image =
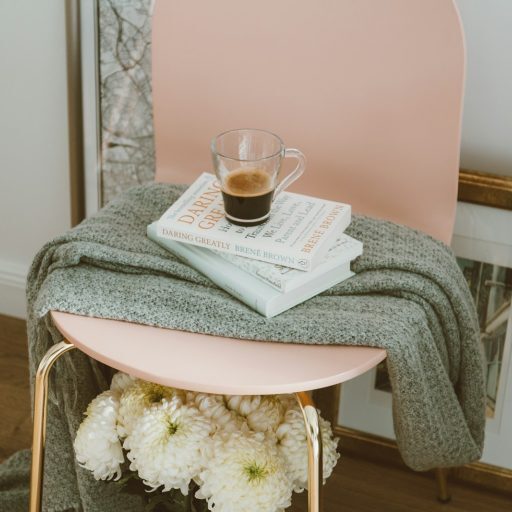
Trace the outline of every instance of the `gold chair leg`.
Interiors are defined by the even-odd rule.
[[[448,503],[451,499],[451,495],[449,489],[447,477],[448,477],[448,468],[436,468],[435,473],[437,488],[437,494],[438,500],[442,503]]]
[[[42,359],[38,367],[35,378],[34,401],[33,429],[32,448],[32,460],[30,482],[30,497],[29,512],[39,512],[41,509],[42,489],[44,465],[44,456],[46,432],[47,403],[48,395],[48,375],[54,363],[59,359],[61,355],[75,347],[66,340],[52,346]]]
[[[321,498],[323,478],[323,466],[322,443],[318,413],[314,405],[312,398],[305,392],[297,392],[296,396],[302,411],[306,428],[308,451],[308,512],[321,512]]]

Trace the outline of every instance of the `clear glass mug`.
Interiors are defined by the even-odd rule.
[[[226,219],[235,224],[245,226],[253,226],[263,223],[269,218],[272,204],[277,195],[302,175],[305,169],[306,162],[305,157],[298,149],[286,148],[280,137],[268,131],[256,129],[237,129],[225,132],[215,137],[211,143],[211,150],[214,169],[222,190]],[[298,160],[297,167],[281,181],[278,180],[282,162],[285,157],[291,157]]]

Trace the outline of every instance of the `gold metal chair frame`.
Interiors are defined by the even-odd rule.
[[[35,378],[33,430],[32,449],[32,462],[30,480],[30,491],[29,512],[37,512],[41,511],[44,468],[48,391],[48,376],[53,365],[62,355],[77,347],[65,340],[50,348],[41,361],[38,367]],[[306,429],[308,452],[308,512],[321,512],[322,508],[323,462],[322,447],[322,439],[320,429],[318,412],[310,395],[306,392],[296,392],[296,397],[302,411]],[[438,488],[438,500],[444,503],[450,501],[450,496],[447,483],[446,471],[442,469],[436,469],[436,480]]]

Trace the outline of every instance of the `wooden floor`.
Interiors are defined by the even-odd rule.
[[[29,391],[27,347],[25,322],[20,320],[0,315],[0,461],[14,452],[30,445],[31,431],[30,396]]]
[[[451,489],[453,498],[450,504],[441,504],[436,501],[434,480],[429,477],[394,467],[383,466],[343,455],[334,473],[324,488],[324,511],[335,512],[512,512],[512,499],[508,496],[452,484]],[[0,315],[0,461],[19,449],[28,447],[30,443],[30,422],[28,372],[25,325],[23,321]],[[307,510],[305,492],[294,499],[293,512],[303,512]]]

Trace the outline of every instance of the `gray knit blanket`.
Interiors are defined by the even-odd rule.
[[[177,259],[146,237],[146,226],[158,218],[183,191],[183,187],[161,184],[152,184],[135,188],[120,197],[93,217],[43,247],[35,259],[28,280],[29,315],[28,319],[30,360],[32,372],[47,349],[63,338],[50,323],[49,311],[56,310],[91,316],[126,320],[150,325],[245,339],[315,344],[363,345],[387,349],[387,364],[393,391],[393,418],[398,445],[405,462],[415,470],[462,465],[481,457],[484,432],[484,375],[476,312],[466,283],[449,248],[425,234],[397,224],[356,215],[347,232],[364,243],[364,254],[352,264],[357,276],[272,319],[266,319],[214,285],[206,278]],[[72,441],[87,404],[97,394],[108,386],[109,370],[76,350],[62,358],[54,372],[49,414],[44,499],[46,510],[82,509],[86,511],[140,510],[141,504],[133,498],[118,494],[115,484],[95,481],[74,462]]]

